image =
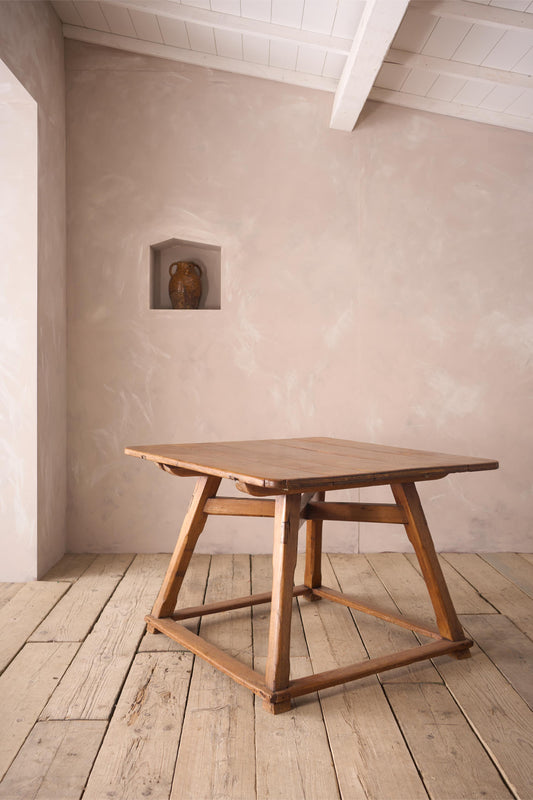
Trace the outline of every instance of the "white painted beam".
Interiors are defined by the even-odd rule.
[[[533,30],[533,14],[515,11],[511,9],[477,3],[466,0],[412,0],[410,8],[443,18],[457,19],[474,24],[483,24],[491,27],[506,28],[520,30]]]
[[[322,48],[334,53],[348,54],[352,43],[350,39],[313,32],[225,13],[213,11],[192,6],[187,6],[168,0],[113,0],[110,4],[150,13],[158,16],[209,27],[273,40],[280,40],[313,47]],[[104,4],[110,0],[100,0]]]
[[[336,79],[248,62],[137,39],[71,25],[63,24],[63,37],[135,53],[182,62],[238,74],[251,76],[324,91],[334,92],[337,85]]]
[[[351,131],[355,125],[394,36],[401,22],[409,0],[367,0],[365,8],[335,95],[330,127],[338,130]]]
[[[395,49],[391,49],[385,58],[385,62],[428,71],[435,73],[482,82],[533,88],[533,76],[482,66],[424,55]]]
[[[467,106],[456,103],[438,100],[406,93],[376,87],[370,92],[369,99],[405,107],[488,124],[529,132],[533,132],[533,119],[513,115],[476,107]]]

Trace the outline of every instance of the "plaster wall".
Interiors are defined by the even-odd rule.
[[[192,490],[193,479],[178,479],[123,454],[124,445],[314,435],[326,435],[501,459],[500,472],[460,475],[420,488],[438,548],[450,550],[530,550],[532,501],[531,356],[533,350],[531,188],[533,173],[533,137],[527,134],[370,102],[355,134],[329,130],[330,94],[71,42],[67,43],[69,242],[69,549],[76,551],[170,551]],[[222,246],[222,309],[209,311],[149,311],[150,244],[174,237]],[[267,552],[270,547],[270,521],[211,518],[199,544],[204,551]],[[406,550],[404,534],[395,527],[345,523],[327,527],[324,546],[332,551]],[[383,489],[350,491],[351,499],[382,499]]]
[[[66,466],[66,245],[65,182],[65,96],[63,40],[60,21],[48,2],[0,2],[0,57],[37,104],[37,260],[29,261],[21,257],[23,250],[8,250],[4,267],[20,288],[17,301],[9,306],[14,319],[27,326],[29,339],[15,334],[14,341],[21,365],[28,357],[28,346],[33,350],[35,362],[14,387],[11,374],[3,374],[5,397],[3,424],[9,424],[9,420],[23,418],[24,436],[18,437],[13,457],[6,465],[4,479],[20,470],[22,482],[34,474],[31,502],[25,493],[10,493],[11,515],[2,521],[9,552],[6,557],[12,560],[14,543],[21,538],[28,544],[27,556],[31,551],[32,566],[18,577],[10,572],[10,580],[35,578],[44,572],[63,555],[65,550]],[[34,195],[28,194],[25,199],[21,194],[13,238],[19,237],[23,247],[27,246],[27,219],[34,209]],[[15,186],[20,178],[16,163],[11,163]]]
[[[2,180],[0,187],[0,240],[2,244],[2,256],[0,263],[0,373],[0,580],[26,580],[35,578],[37,546],[37,470],[35,452],[37,437],[37,116],[37,104],[2,61],[0,61],[0,173]]]

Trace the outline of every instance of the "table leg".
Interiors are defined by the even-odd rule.
[[[307,521],[306,532],[306,552],[305,573],[304,582],[305,586],[312,588],[319,588],[322,583],[321,569],[322,547],[322,533],[323,521],[314,519]],[[325,497],[325,491],[319,491],[312,498],[318,501],[324,501]],[[320,600],[321,598],[309,592],[308,599],[314,601]]]
[[[298,535],[300,516],[300,494],[276,497],[275,504],[273,558],[273,575],[271,609],[268,650],[265,679],[268,689],[273,692],[287,688],[289,682],[290,664],[290,641],[292,606],[294,573],[297,558]],[[290,707],[290,699],[276,704],[265,699],[263,708],[275,714],[287,711]]]
[[[221,479],[217,477],[207,476],[202,476],[197,481],[187,513],[183,522],[176,546],[160,591],[153,608],[152,615],[157,618],[167,617],[173,613],[176,605],[178,595],[196,543],[206,523],[208,516],[203,510],[207,500],[216,495]],[[148,624],[148,632],[154,632],[153,628]]]
[[[463,630],[456,613],[442,572],[415,484],[411,483],[390,485],[397,503],[403,508],[406,515],[405,529],[415,551],[430,597],[435,612],[437,625],[440,633],[443,638],[453,641],[459,641],[465,638]],[[465,650],[450,654],[458,658],[470,657],[469,651],[466,647]]]

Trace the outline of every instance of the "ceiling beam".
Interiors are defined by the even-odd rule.
[[[116,5],[180,21],[267,39],[288,41],[296,44],[325,49],[331,52],[343,54],[348,54],[352,43],[350,39],[313,32],[239,16],[185,5],[168,0],[112,0],[111,5]]]
[[[477,107],[468,106],[421,96],[376,87],[370,92],[369,99],[405,107],[493,125],[530,132],[533,132],[533,119],[490,110]]]
[[[336,79],[290,70],[238,60],[133,38],[71,25],[65,24],[62,27],[64,37],[84,42],[113,48],[125,51],[177,61],[238,74],[267,79],[289,84],[333,92],[338,84]]]
[[[408,4],[408,0],[367,0],[358,29],[335,95],[330,127],[337,130],[352,131],[356,123],[389,47],[400,24]]]
[[[492,5],[487,5],[466,0],[411,0],[410,9],[415,9],[439,17],[457,19],[474,24],[482,24],[493,27],[506,28],[521,30],[533,30],[533,14],[521,12],[506,8],[502,8]]]
[[[428,71],[444,75],[463,78],[466,80],[515,86],[526,88],[533,88],[533,76],[520,73],[439,58],[395,49],[391,49],[385,58],[385,62]]]

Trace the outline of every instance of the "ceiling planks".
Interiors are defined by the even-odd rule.
[[[52,4],[62,21],[64,36],[100,45],[335,93],[330,127],[351,132],[367,99],[533,132],[533,0],[411,0],[302,0],[97,0],[52,0]]]
[[[71,26],[64,26],[65,37],[122,50],[172,60],[225,71],[283,82],[287,82],[286,77],[286,69],[268,65],[261,62],[261,55],[258,51],[248,54],[251,60],[247,62],[170,45],[132,39],[109,33]],[[337,85],[337,79],[323,76],[312,75],[295,70],[290,82],[295,85],[334,93]],[[265,40],[258,39],[259,44]]]
[[[374,86],[370,93],[369,99],[389,103],[403,107],[431,112],[485,123],[501,127],[505,127],[532,132],[533,128],[532,120],[528,118],[495,111],[481,106],[471,107],[455,102],[443,101],[429,97],[421,97],[399,91],[392,91]]]
[[[486,5],[480,2],[469,2],[469,0],[412,0],[411,8],[445,19],[453,19],[470,23],[480,23],[487,26],[491,26],[506,29],[533,30],[533,16],[529,13],[520,12],[510,8],[505,8],[494,5]]]
[[[465,0],[413,0],[384,61],[384,65],[370,94],[370,99],[495,125],[533,132],[533,116],[531,109],[533,46],[533,3],[522,5],[520,10]]]
[[[477,81],[533,88],[533,77],[529,75],[521,75],[515,72],[451,60],[433,57],[422,54],[407,52],[390,48],[386,58],[386,63],[396,64],[416,68],[421,70],[448,76],[460,77]]]
[[[249,34],[273,40],[285,40],[317,47],[326,47],[331,51],[348,54],[351,46],[351,39],[334,36],[314,28],[300,29],[274,23],[260,19],[253,19],[180,4],[167,0],[113,0],[113,5],[155,13],[159,17],[177,19],[188,24],[195,24],[217,29]]]

